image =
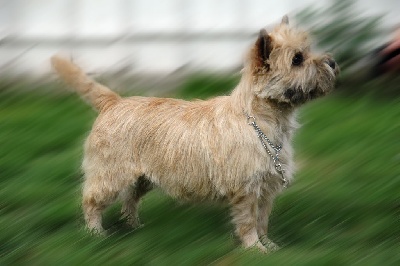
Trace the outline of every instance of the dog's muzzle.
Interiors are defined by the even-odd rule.
[[[335,70],[337,66],[336,61],[332,59],[328,59],[327,61],[326,59],[326,63],[334,70]]]

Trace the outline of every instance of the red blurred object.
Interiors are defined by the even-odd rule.
[[[400,28],[399,28],[396,33],[395,38],[389,43],[378,50],[377,54],[380,58],[380,59],[376,67],[380,73],[393,72],[400,72]]]

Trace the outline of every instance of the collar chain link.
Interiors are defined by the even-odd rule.
[[[256,120],[254,116],[251,116],[245,113],[249,125],[253,126],[262,145],[266,151],[269,156],[270,156],[274,163],[274,166],[276,170],[281,176],[284,188],[287,188],[288,184],[288,180],[286,179],[284,175],[285,171],[282,167],[282,165],[280,161],[279,154],[282,148],[282,144],[276,145],[274,145],[270,139],[264,134],[256,123]],[[275,154],[272,153],[268,147],[267,144],[272,148],[275,153]]]

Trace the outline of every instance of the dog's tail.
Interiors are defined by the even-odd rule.
[[[83,99],[91,105],[98,111],[105,109],[113,105],[119,101],[120,96],[106,87],[98,83],[86,75],[79,67],[68,60],[54,55],[51,59],[52,66],[59,75],[67,84],[75,89],[77,93],[81,95]]]

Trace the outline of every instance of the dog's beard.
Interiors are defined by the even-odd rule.
[[[285,103],[294,106],[298,106],[327,94],[334,89],[335,81],[335,74],[328,68],[323,67],[321,68],[311,68],[304,72],[305,75],[300,75],[294,80],[289,80],[283,76],[272,78],[265,88],[265,91],[272,87],[274,92],[278,88],[282,88],[277,94],[270,93],[267,97],[278,102]]]
[[[308,101],[311,100],[315,99],[324,95],[325,93],[320,89],[317,86],[310,90],[304,90],[303,88],[299,87],[289,88],[285,90],[283,94],[284,98],[288,101],[293,105],[298,105],[303,104]]]

